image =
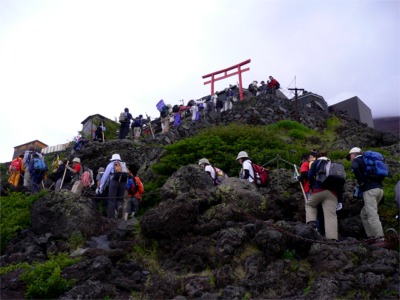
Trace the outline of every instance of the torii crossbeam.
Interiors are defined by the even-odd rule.
[[[247,60],[240,63],[225,69],[221,70],[202,76],[203,79],[207,79],[205,78],[211,77],[211,80],[204,82],[204,85],[211,83],[211,95],[215,94],[214,93],[214,82],[220,80],[236,75],[238,75],[239,79],[239,92],[240,100],[244,100],[243,99],[242,76],[241,75],[242,73],[250,70],[250,68],[241,69],[242,66],[247,64],[251,62],[251,58]],[[233,69],[238,69],[235,72],[228,74],[228,71],[235,70]],[[223,73],[223,75],[219,77],[216,77],[216,75],[222,74],[220,73]]]

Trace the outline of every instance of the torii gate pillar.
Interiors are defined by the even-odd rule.
[[[214,82],[220,80],[224,79],[231,76],[238,75],[239,79],[239,92],[240,100],[243,100],[244,96],[243,97],[242,78],[241,73],[242,75],[242,73],[250,70],[250,68],[241,69],[242,66],[247,64],[251,62],[251,58],[247,60],[240,63],[225,69],[221,70],[202,76],[203,79],[210,77],[212,79],[205,82],[204,81],[204,85],[211,83],[211,95],[215,94],[214,93]],[[230,74],[227,72],[234,69],[237,69],[237,71]],[[219,77],[214,77],[217,75],[222,73],[224,73],[223,75]]]

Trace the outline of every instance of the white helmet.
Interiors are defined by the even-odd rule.
[[[207,160],[209,159],[203,158],[201,159],[200,159],[198,164],[200,165],[205,164],[209,164],[211,163]]]
[[[237,160],[241,158],[248,158],[249,157],[247,153],[247,152],[244,151],[240,151],[236,159]]]

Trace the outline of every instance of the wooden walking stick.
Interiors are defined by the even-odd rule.
[[[299,181],[300,186],[305,200],[306,203],[307,201],[307,199],[304,189],[302,182]],[[294,167],[296,176],[297,176],[301,175],[298,173],[297,167],[295,164]]]
[[[151,124],[151,118],[149,122],[148,123],[150,128],[151,134],[152,132],[152,136],[154,139],[154,135]],[[149,120],[149,117],[146,112],[146,116]]]
[[[60,191],[62,188],[63,184],[66,173],[66,171],[68,167],[69,161],[68,161],[65,168],[62,179],[60,187]]]

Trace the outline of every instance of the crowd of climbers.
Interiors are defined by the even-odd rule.
[[[342,210],[342,204],[344,188],[344,182],[337,182],[333,185],[329,187],[324,187],[318,175],[326,171],[325,167],[329,160],[326,152],[313,150],[301,157],[300,166],[300,173],[297,177],[298,181],[301,182],[306,200],[305,210],[306,214],[306,222],[310,227],[329,240],[335,241],[339,241],[337,211]],[[360,148],[354,146],[349,152],[346,158],[352,162],[351,167],[351,171],[354,175],[358,185],[355,189],[354,197],[358,199],[363,199],[364,205],[360,212],[360,217],[369,242],[377,246],[387,247],[378,213],[378,206],[383,198],[383,183],[384,177],[377,176],[373,176],[367,172],[366,166],[363,160],[363,154]],[[236,159],[242,167],[238,177],[251,183],[255,183],[255,170],[247,152],[240,151]],[[214,168],[206,158],[201,158],[199,164],[209,175],[216,186],[226,180],[226,176],[221,170]],[[400,180],[395,187],[395,202],[400,213]],[[222,177],[217,176],[219,170]],[[395,218],[399,218],[398,214]]]
[[[106,166],[99,167],[95,181],[92,170],[83,167],[79,158],[75,157],[70,166],[69,161],[55,157],[52,171],[48,176],[54,183],[55,192],[62,190],[64,183],[72,183],[71,192],[81,195],[85,188],[95,188],[93,199],[94,207],[106,217],[113,219],[118,218],[125,220],[137,214],[144,191],[144,186],[137,174],[140,166],[133,164],[128,166],[121,158],[119,154],[114,153]],[[337,213],[342,207],[342,200],[344,189],[344,183],[328,187],[324,187],[318,175],[326,171],[325,166],[330,160],[326,152],[313,150],[301,157],[300,173],[296,179],[301,182],[306,200],[305,209],[307,224],[328,240],[339,241]],[[378,213],[378,206],[383,198],[383,177],[370,177],[363,161],[363,153],[360,148],[354,147],[348,152],[347,159],[351,161],[351,170],[355,177],[358,185],[354,197],[363,199],[364,205],[361,210],[360,215],[367,237],[376,245],[386,247],[383,230]],[[8,181],[15,186],[22,184],[34,192],[39,191],[41,182],[48,172],[47,166],[38,169],[40,162],[44,164],[43,156],[36,151],[34,147],[30,147],[25,153],[12,161],[9,168],[10,176]],[[239,151],[236,160],[241,166],[239,178],[257,186],[254,165],[245,151]],[[213,166],[207,158],[201,158],[198,163],[210,177],[213,184],[218,186],[229,177],[220,169]],[[400,182],[398,182],[395,189],[395,200],[398,207],[400,206]]]
[[[58,156],[54,158],[53,169],[48,177],[54,182],[54,191],[60,191],[64,183],[72,183],[71,191],[76,194],[81,195],[84,189],[95,186],[96,190],[93,202],[97,210],[101,211],[104,216],[113,219],[117,217],[127,220],[138,212],[144,190],[144,186],[137,174],[139,167],[134,164],[130,166],[123,162],[119,154],[113,154],[107,166],[99,167],[95,181],[91,170],[82,166],[80,158],[75,157],[70,164],[68,160],[60,160]],[[327,239],[335,241],[339,240],[337,214],[342,207],[344,183],[328,188],[323,187],[318,176],[330,160],[325,152],[313,150],[301,157],[300,166],[300,173],[296,178],[301,182],[306,202],[305,208],[306,216],[306,223]],[[354,197],[362,198],[364,202],[360,215],[366,234],[376,245],[385,246],[383,230],[378,213],[378,205],[383,198],[383,178],[372,178],[368,176],[362,158],[363,154],[361,148],[355,147],[349,151],[347,159],[352,161],[351,170],[354,174],[358,184],[357,192]],[[186,106],[182,104],[178,105],[165,104],[162,99],[157,105],[160,115],[162,134],[168,132],[171,124],[175,127],[181,126],[182,117],[191,116],[191,123],[199,122],[201,111],[206,114],[230,110],[238,98],[237,87],[230,85],[224,90],[199,100],[190,100]],[[8,182],[15,186],[22,185],[34,192],[39,191],[43,178],[49,174],[42,155],[32,146],[24,153],[11,162],[9,170],[10,176]],[[145,119],[141,114],[134,119],[126,107],[120,116],[119,139],[125,139],[128,135],[135,140],[139,140],[143,130],[143,126],[151,125],[149,116]],[[239,178],[257,186],[255,170],[247,152],[240,150],[236,160],[242,167],[239,173]],[[249,86],[249,92],[254,96],[265,94],[275,94],[281,85],[270,75],[266,84],[263,80],[259,87],[257,81],[253,81]],[[201,158],[198,163],[210,177],[214,185],[218,185],[225,181],[228,177],[222,170],[212,165],[207,158]],[[106,129],[102,120],[93,133],[92,141],[105,142],[104,133]],[[75,138],[72,154],[78,154],[89,141],[80,135]],[[395,201],[400,211],[400,180],[395,187]]]

